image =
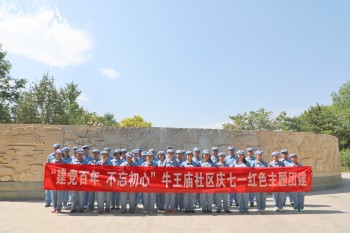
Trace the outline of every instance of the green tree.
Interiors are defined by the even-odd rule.
[[[337,116],[337,123],[338,123],[336,131],[336,136],[338,137],[341,149],[350,147],[350,81],[348,81],[342,85],[337,92],[333,92],[331,95],[332,97],[333,105],[335,112]]]
[[[103,125],[106,126],[119,126],[119,124],[116,120],[113,113],[105,113],[104,115],[100,117],[100,119]]]
[[[271,119],[272,113],[273,112],[267,111],[266,112],[264,108],[262,108],[256,111],[251,111],[248,113],[246,112],[242,114],[238,114],[234,116],[229,116],[229,117],[232,121],[232,123],[227,123],[223,124],[223,129],[235,130],[239,131],[240,130],[275,130],[276,128],[276,123],[272,117]]]
[[[301,131],[301,121],[300,117],[291,117],[287,116],[287,113],[283,111],[283,112],[279,113],[281,114],[276,118],[275,122],[276,128],[277,128],[284,131],[292,131],[296,132]]]
[[[0,102],[0,123],[8,123],[12,122],[11,114],[10,109],[6,104],[1,101]]]
[[[17,123],[28,123],[51,124],[58,124],[65,123],[63,117],[65,114],[65,102],[64,98],[55,87],[54,79],[47,74],[45,74],[39,82],[33,83],[29,90],[24,93],[18,101],[17,118]]]
[[[341,151],[340,152],[340,161],[342,170],[346,170],[346,171],[350,170],[350,149],[345,149]]]
[[[58,89],[55,86],[55,81],[53,77],[49,77],[46,73],[42,78],[42,79],[31,84],[30,88],[24,92],[18,102],[17,117],[19,123],[55,124],[76,125],[82,125],[86,124],[91,125],[118,125],[114,118],[114,115],[109,113],[102,117],[97,115],[97,113],[92,113],[80,106],[77,101],[79,96],[81,95],[81,90],[79,90],[78,85],[72,82],[67,84],[63,87]]]
[[[100,116],[95,112],[90,113],[87,111],[85,111],[84,120],[84,124],[90,125],[101,126],[119,126],[119,123],[115,120],[114,115],[115,114],[109,113],[105,113],[104,116]]]
[[[0,43],[0,123],[10,123],[16,121],[15,117],[16,111],[16,103],[20,97],[21,91],[26,85],[26,79],[15,79],[10,75],[10,71],[12,67],[11,63],[6,59],[6,52],[2,50],[2,46]]]
[[[60,120],[59,120],[61,124],[71,125],[84,124],[84,116],[85,112],[83,107],[79,106],[78,102],[78,98],[81,94],[81,90],[78,89],[78,85],[72,82],[67,84],[66,83],[66,87],[60,88],[59,92],[60,98],[61,98],[63,102],[64,114],[62,115]]]
[[[223,124],[224,129],[241,130],[277,130],[292,131],[311,132],[324,134],[328,134],[338,137],[340,148],[342,150],[350,147],[350,81],[348,81],[340,87],[338,91],[331,93],[333,104],[329,106],[319,105],[317,102],[316,106],[312,106],[308,109],[298,116],[292,117],[287,116],[286,112],[281,112],[277,118],[272,118],[272,112],[266,111],[262,108],[257,111],[252,111],[248,113],[238,114],[229,118],[233,121],[230,123]]]
[[[38,117],[39,113],[37,105],[35,96],[32,90],[25,92],[18,101],[17,111],[16,122],[19,123],[29,124],[34,123],[41,123],[39,118]]]
[[[319,105],[317,102],[316,106],[312,106],[307,110],[300,116],[301,122],[301,131],[318,133],[323,134],[333,134],[333,136],[336,132],[337,124],[337,116],[334,110],[333,106],[327,106]]]
[[[339,89],[338,92],[333,92],[331,95],[333,103],[334,106],[337,107],[341,108],[344,110],[349,111],[350,109],[350,81],[348,81],[342,85]]]
[[[150,122],[146,122],[142,117],[138,115],[134,115],[134,117],[130,118],[126,118],[120,121],[120,127],[151,127],[152,125],[152,123]]]

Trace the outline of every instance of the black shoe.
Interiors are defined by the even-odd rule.
[[[226,213],[233,213],[229,210],[225,210]]]
[[[117,210],[118,210],[121,208],[119,207],[114,208]]]
[[[193,213],[196,213],[194,210],[189,212]]]
[[[50,203],[46,203],[45,206],[46,207],[50,207]]]
[[[221,213],[221,210],[217,210],[216,213]]]
[[[115,210],[116,208],[115,207],[111,207],[111,210]]]
[[[185,213],[190,213],[190,211],[186,210],[185,209]]]
[[[254,203],[250,203],[250,207],[254,207]]]
[[[236,203],[235,206],[238,207],[239,205],[240,204]]]
[[[78,211],[76,210],[71,210],[70,213],[76,213]]]
[[[207,211],[207,213],[212,214],[212,210],[208,210],[210,211]]]
[[[82,209],[78,211],[80,212],[78,213],[83,213],[85,211]]]

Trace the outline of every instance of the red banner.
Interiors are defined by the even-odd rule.
[[[78,165],[68,164],[45,164],[44,189],[53,190],[87,191],[126,192],[145,192],[168,193],[223,193],[246,192],[297,192],[302,191],[307,192],[311,191],[312,181],[312,169],[310,166],[296,167],[262,168],[230,168],[222,167],[218,168],[194,167],[179,168],[175,167],[160,167],[112,166]]]

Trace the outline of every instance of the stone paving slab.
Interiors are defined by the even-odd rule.
[[[51,208],[45,208],[43,202],[10,202],[6,201],[0,202],[0,233],[30,232],[41,233],[62,232],[66,233],[73,232],[88,232],[95,233],[102,232],[139,233],[143,232],[150,233],[214,233],[239,232],[243,233],[255,232],[282,233],[287,232],[328,233],[326,232],[338,233],[350,232],[350,173],[342,173],[343,179],[343,187],[327,191],[319,191],[308,193],[305,199],[305,212],[294,212],[290,206],[285,207],[286,212],[282,213],[275,212],[272,207],[272,203],[271,196],[268,196],[267,211],[265,214],[258,214],[256,207],[252,208],[248,214],[240,214],[235,207],[231,207],[233,213],[229,214],[202,214],[198,208],[195,214],[187,214],[180,212],[173,214],[165,214],[161,212],[154,215],[147,215],[142,211],[141,206],[135,214],[122,214],[118,211],[113,211],[109,214],[98,215],[96,212],[87,212],[70,214],[68,210],[63,210],[61,214],[50,214]]]

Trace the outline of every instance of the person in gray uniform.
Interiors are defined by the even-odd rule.
[[[129,205],[129,211],[130,213],[134,213],[135,209],[135,193],[133,192],[120,192],[120,199],[121,209],[121,213],[126,213],[126,208],[127,202]],[[130,153],[126,153],[125,157],[126,159],[127,160],[120,165],[122,166],[136,166],[136,164],[132,161],[133,155]]]
[[[93,159],[88,162],[89,165],[97,165],[97,164],[100,160],[100,151],[97,149],[92,149]],[[88,199],[88,207],[90,211],[94,210],[95,202],[96,192],[89,192]]]
[[[233,146],[229,146],[227,149],[228,154],[225,158],[225,164],[226,162],[229,166],[230,167],[234,167],[235,161],[237,160],[237,156],[235,154],[235,147]],[[229,206],[233,206],[233,204],[234,202],[236,206],[238,206],[237,195],[237,193],[229,193]]]
[[[111,210],[115,210],[113,209],[119,210],[120,208],[120,192],[111,192]],[[121,151],[120,149],[116,149],[113,153],[114,157],[111,161],[114,167],[115,166],[121,166],[122,163],[126,161],[123,158],[122,160]]]
[[[184,199],[184,205],[185,213],[195,213],[194,208],[194,203],[196,195],[195,193],[185,193],[184,195],[183,193]],[[198,167],[198,163],[197,163],[192,160],[193,154],[193,152],[191,151],[187,151],[186,154],[186,161],[184,161],[181,165],[181,167]]]
[[[254,151],[253,148],[250,147],[246,149],[246,159],[251,165],[255,162],[256,158],[254,155]],[[249,193],[249,199],[250,207],[254,207],[254,205],[255,193]]]
[[[294,206],[294,211],[299,211],[303,212],[304,210],[304,206],[305,192],[291,192],[291,195],[293,199],[294,203],[293,208]],[[303,166],[302,164],[298,162],[298,155],[296,154],[290,154],[291,163],[287,164],[286,168],[287,167],[298,167]]]
[[[266,201],[267,193],[265,192],[257,192],[259,193],[255,193],[257,206],[259,214],[260,213],[264,213],[266,208]],[[251,163],[251,167],[261,168],[262,167],[268,167],[268,165],[263,159],[263,151],[259,150],[256,151],[256,156],[257,156],[255,161]]]
[[[63,198],[64,192],[66,191],[56,190],[51,190],[51,195],[52,195],[51,199],[52,199],[53,207],[54,209],[50,212],[53,213],[61,213]],[[63,158],[63,154],[62,150],[58,149],[56,151],[56,155],[54,159],[51,159],[50,163],[61,164],[66,164],[66,162]]]
[[[174,193],[166,193],[165,196],[165,213],[176,213],[175,204],[175,198],[176,194]],[[167,152],[167,158],[165,163],[165,167],[177,167],[177,164],[175,158],[174,159],[175,154],[174,149],[168,149]]]
[[[239,193],[237,193],[237,199],[240,213],[248,213],[249,209],[248,205],[249,199],[249,193],[243,192]],[[238,150],[237,153],[238,157],[234,165],[234,167],[250,167],[250,163],[245,159],[244,151],[242,150]]]
[[[217,206],[217,211],[215,212],[220,213],[223,208],[226,213],[231,213],[231,211],[229,209],[229,198],[228,193],[216,193],[214,194]],[[226,161],[225,163],[225,158],[226,156],[224,152],[221,152],[217,155],[219,156],[219,160],[216,164],[217,167],[229,167],[229,165]]]
[[[146,213],[150,214],[151,213],[156,213],[157,211],[156,207],[155,209],[156,199],[156,193],[145,192],[144,194],[143,192],[143,198],[144,208],[146,212]],[[146,167],[150,167],[150,166],[154,167],[158,166],[156,162],[153,161],[154,155],[153,151],[148,151],[147,154],[147,161],[142,164],[142,166]]]
[[[280,153],[281,157],[280,160],[286,167],[290,165],[292,162],[290,158],[289,157],[289,153],[287,149],[282,149]],[[289,198],[291,206],[294,206],[294,202],[292,193],[290,192],[286,192],[284,196],[284,205],[285,207],[287,196],[288,194]]]
[[[102,214],[104,210],[104,203],[106,203],[105,210],[106,213],[110,213],[110,200],[111,200],[110,196],[111,192],[97,192],[97,196],[98,212],[100,214]],[[101,166],[113,166],[112,162],[109,159],[109,155],[108,151],[102,151],[101,154],[101,158],[96,164],[96,165]]]
[[[56,151],[57,149],[61,149],[61,145],[57,143],[53,145],[53,152],[49,154],[47,158],[46,163],[49,163],[56,158]],[[51,199],[51,190],[45,190],[45,207],[50,207],[51,205],[52,200]]]
[[[196,163],[197,163],[198,168],[200,165],[200,163],[202,159],[201,154],[201,149],[199,147],[195,147],[193,150],[193,158],[192,160]],[[201,208],[200,199],[200,193],[196,193],[195,202],[195,207]]]
[[[160,211],[164,211],[165,209],[165,194],[163,193],[157,193],[156,198],[157,199],[156,202],[157,209]],[[158,167],[164,167],[166,164],[165,153],[164,151],[160,151],[156,154],[158,155],[158,159],[157,163]]]
[[[182,211],[184,208],[184,194],[182,193],[176,193],[175,196],[175,209]],[[180,167],[184,160],[184,154],[183,150],[176,150],[176,163],[177,167]]]
[[[84,211],[84,203],[86,195],[86,192],[84,191],[72,191],[72,208],[70,212],[73,213],[77,212],[78,211],[81,213],[85,212]],[[78,164],[82,165],[87,164],[89,163],[84,159],[84,152],[82,149],[78,149],[80,150],[77,150],[77,158],[72,160],[71,164]]]
[[[284,212],[283,206],[285,194],[285,192],[273,192],[273,202],[275,210],[275,211],[279,211]],[[273,153],[272,151],[272,156],[273,160],[269,163],[269,167],[285,167],[284,163],[278,160],[280,155],[279,152],[275,151]]]
[[[212,209],[213,199],[214,196],[213,193],[201,193],[200,195],[201,199],[202,211],[204,213],[212,213]],[[201,162],[201,167],[216,167],[216,165],[211,159],[209,150],[203,150],[203,158]]]

